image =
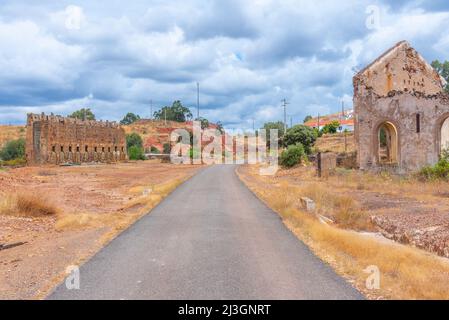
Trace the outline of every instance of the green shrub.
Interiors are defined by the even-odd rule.
[[[7,161],[15,159],[24,159],[25,157],[25,139],[21,138],[20,139],[9,141],[0,151],[0,159]]]
[[[130,160],[145,160],[145,156],[143,150],[143,148],[136,146],[131,146],[128,150]]]
[[[166,154],[170,154],[171,152],[171,147],[170,143],[164,143],[163,146],[163,153]]]
[[[335,120],[325,125],[321,130],[321,134],[333,134],[337,133],[338,128],[339,130],[340,124],[338,120]]]
[[[192,159],[196,158],[195,159],[201,158],[201,154],[197,149],[191,148],[190,147],[189,154],[190,158]]]
[[[419,171],[419,176],[425,179],[430,180],[434,180],[438,179],[449,180],[449,151],[445,149],[442,153],[440,160],[433,166],[427,166],[421,169],[420,173]]]
[[[131,133],[126,136],[127,147],[129,150],[132,146],[136,146],[140,148],[143,148],[143,141],[140,135],[136,133]]]
[[[285,167],[290,168],[300,163],[303,159],[305,155],[305,151],[303,145],[298,143],[299,144],[294,145],[290,145],[287,149],[283,151],[280,157],[280,164]]]
[[[304,150],[307,154],[311,154],[311,149],[315,142],[317,138],[317,132],[313,129],[309,127],[302,125],[296,125],[289,129],[288,129],[286,134],[284,138],[284,145],[287,147],[291,145],[301,144],[303,146]]]
[[[151,146],[150,152],[154,154],[160,154],[160,150],[157,148],[153,146]]]

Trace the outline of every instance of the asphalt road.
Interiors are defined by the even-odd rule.
[[[57,287],[48,299],[362,299],[362,295],[319,259],[285,227],[277,214],[263,204],[235,175],[235,166],[223,165],[206,168],[177,189],[149,214],[130,227],[80,268],[80,290],[68,290],[64,283]]]

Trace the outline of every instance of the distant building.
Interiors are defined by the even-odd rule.
[[[127,159],[126,139],[124,130],[115,122],[91,121],[89,120],[85,121],[77,119],[43,114],[28,114],[27,122],[26,143],[26,156],[28,165],[53,164],[90,162],[115,162]]]
[[[322,129],[326,125],[334,121],[339,121],[340,125],[339,131],[343,131],[346,130],[351,132],[354,131],[354,123],[353,110],[344,110],[346,111],[322,116],[314,118],[303,124],[312,128],[317,128]]]

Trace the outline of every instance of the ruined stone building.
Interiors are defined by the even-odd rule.
[[[406,41],[402,41],[386,52],[360,72],[353,78],[354,92],[355,136],[356,140],[358,164],[361,169],[375,169],[386,167],[401,172],[416,170],[426,165],[431,165],[437,162],[443,149],[449,148],[449,96],[443,92],[445,81]]]
[[[43,114],[39,115],[35,114],[28,114],[27,121],[26,144],[26,156],[28,165],[73,163],[92,162],[113,162],[127,159],[126,141],[125,132],[119,125],[114,122],[92,121],[85,121],[77,119]]]

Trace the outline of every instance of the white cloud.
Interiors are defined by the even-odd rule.
[[[381,29],[370,30],[365,27],[366,9],[372,0],[335,2],[329,0],[317,2],[298,0],[209,1],[191,0],[173,2],[136,0],[125,5],[121,2],[65,1],[58,2],[44,0],[34,5],[24,0],[4,0],[0,9],[0,122],[24,121],[26,112],[33,110],[38,111],[68,113],[89,103],[99,118],[118,120],[129,110],[148,117],[150,98],[157,108],[179,98],[188,106],[196,106],[196,81],[201,83],[201,99],[202,113],[213,121],[221,121],[228,127],[251,127],[253,118],[259,127],[266,121],[283,119],[279,101],[285,97],[290,103],[287,113],[297,121],[302,121],[304,115],[339,111],[342,99],[346,105],[351,105],[353,67],[362,67],[399,40],[407,39],[428,59],[448,59],[449,39],[444,32],[449,25],[449,10],[445,2],[416,1],[412,3],[396,2],[385,5],[379,0]],[[93,94],[93,99],[85,100],[89,94]]]

